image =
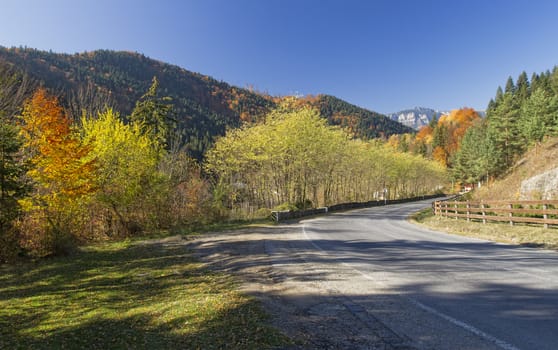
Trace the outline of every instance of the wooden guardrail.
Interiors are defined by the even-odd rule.
[[[453,218],[460,218],[469,221],[473,220],[485,223],[488,221],[509,222],[511,226],[515,223],[523,223],[542,224],[546,229],[551,225],[558,225],[558,200],[544,200],[540,201],[482,201],[478,202],[468,201],[437,201],[433,204],[435,215]]]
[[[427,195],[403,199],[385,200],[379,200],[363,202],[354,202],[337,204],[332,206],[296,211],[273,211],[271,216],[273,220],[278,222],[287,220],[300,218],[313,215],[324,214],[331,212],[379,206],[402,203],[438,198],[446,195],[442,194],[437,194],[433,195]]]

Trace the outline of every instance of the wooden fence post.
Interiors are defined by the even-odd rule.
[[[548,218],[548,216],[546,212],[543,215],[543,220],[545,221],[544,224],[544,228],[547,229],[548,229],[548,223],[546,221]],[[543,204],[543,210],[546,210],[547,209],[547,205],[545,204]]]
[[[486,220],[485,215],[486,217],[485,211],[485,207],[483,202],[482,200],[480,205],[482,210],[482,220],[483,224],[486,224]]]
[[[466,204],[467,211],[466,216],[467,214],[467,222],[470,222],[470,204],[468,200]]]
[[[509,223],[510,221],[510,226],[513,226],[514,225],[513,220],[513,214],[511,210],[513,207],[514,206],[510,203],[508,206],[509,210],[510,209],[509,216],[510,220]]]

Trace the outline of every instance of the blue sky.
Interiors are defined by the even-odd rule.
[[[367,1],[345,0],[213,0],[185,1],[159,0],[155,1],[129,0],[2,0],[0,7],[0,46],[22,46],[67,53],[107,49],[136,51],[151,57],[243,87],[249,85],[272,94],[332,94],[355,104],[383,113],[419,106],[445,110],[466,106],[483,110],[499,85],[504,85],[508,76],[517,77],[524,69],[529,75],[552,68],[558,64],[558,1],[552,0],[371,0]]]

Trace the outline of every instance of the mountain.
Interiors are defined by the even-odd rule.
[[[39,85],[43,85],[59,97],[71,117],[78,119],[84,111],[92,115],[108,106],[112,107],[124,117],[130,114],[136,102],[149,88],[154,76],[159,80],[159,95],[171,97],[174,107],[174,117],[183,136],[182,142],[193,156],[201,158],[216,136],[224,135],[226,130],[259,120],[279,103],[281,99],[230,85],[206,75],[197,73],[132,52],[102,50],[73,54],[62,54],[25,48],[0,48],[0,65],[9,66],[27,75]],[[388,137],[393,134],[405,133],[411,130],[385,116],[353,105],[332,96],[319,95],[315,97],[301,99],[301,103],[307,103],[318,108],[330,123],[350,127],[357,136],[369,138],[376,137]]]
[[[355,136],[363,139],[380,138],[386,138],[393,134],[401,134],[414,132],[414,130],[396,121],[392,120],[386,116],[357,106],[349,103],[334,96],[328,95],[319,95],[315,96],[308,96],[303,98],[299,98],[300,101],[318,109],[323,117],[327,118],[330,125],[338,125],[351,131]]]
[[[433,109],[421,107],[416,107],[413,109],[409,109],[394,113],[388,114],[389,118],[402,124],[413,129],[418,130],[423,126],[427,125],[435,116],[438,120],[440,116],[449,112],[443,111],[438,111]]]

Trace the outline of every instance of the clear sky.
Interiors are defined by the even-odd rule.
[[[331,94],[372,110],[387,113],[417,106],[446,110],[466,106],[483,110],[499,85],[504,85],[508,76],[517,77],[524,69],[529,75],[553,68],[558,62],[558,0],[227,0],[0,0],[0,46],[24,46],[57,52],[73,53],[98,49],[129,50],[243,87],[250,85],[271,94]]]

